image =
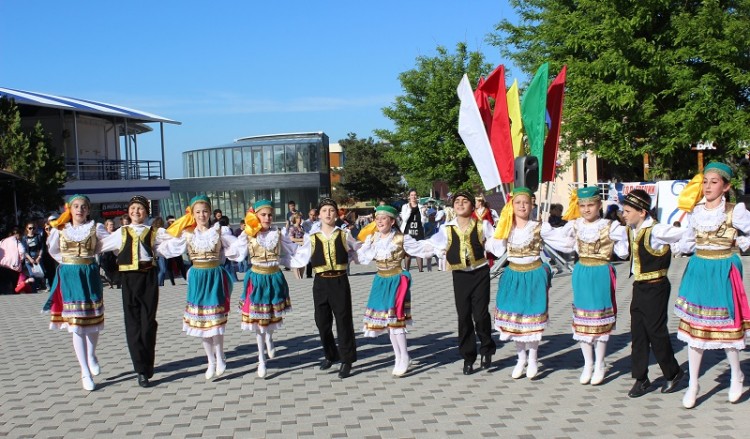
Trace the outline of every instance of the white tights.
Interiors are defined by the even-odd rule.
[[[218,363],[220,365],[225,363],[223,347],[224,337],[223,333],[212,337],[206,337],[202,338],[202,343],[207,356],[208,361],[209,365]]]
[[[584,359],[584,366],[590,367],[593,363],[597,369],[603,367],[606,353],[607,342],[597,338],[595,338],[592,343],[580,342],[580,346]]]
[[[700,370],[704,349],[693,347],[689,347],[688,353],[689,371],[689,384],[691,388],[697,386],[700,374]],[[742,375],[739,357],[739,351],[734,348],[725,348],[725,351],[730,368],[732,381],[739,380]]]
[[[98,340],[99,332],[94,332],[86,334],[75,333],[72,333],[74,350],[81,369],[81,377],[90,377],[91,375],[89,364],[96,364],[97,360],[95,355],[95,351]]]

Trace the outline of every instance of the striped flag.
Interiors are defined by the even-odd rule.
[[[472,158],[486,190],[493,189],[501,184],[500,177],[483,121],[468,78],[465,73],[457,89],[458,96],[460,100],[458,131]]]

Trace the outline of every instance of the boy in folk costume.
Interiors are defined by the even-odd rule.
[[[495,231],[488,221],[478,221],[472,218],[474,207],[474,197],[466,191],[457,191],[453,199],[453,206],[456,216],[427,241],[437,253],[444,254],[449,268],[453,273],[453,284],[456,308],[458,316],[459,350],[464,360],[463,373],[467,375],[473,373],[473,365],[477,357],[476,337],[480,339],[481,368],[488,369],[491,365],[491,358],[496,350],[496,345],[491,336],[492,327],[488,309],[490,292],[489,268],[485,252],[493,249],[484,247]]]
[[[681,253],[693,253],[684,272],[677,299],[674,306],[674,312],[680,319],[678,338],[688,344],[689,386],[682,400],[684,408],[693,408],[700,390],[698,382],[703,351],[707,349],[724,349],[731,370],[728,397],[730,403],[736,403],[742,395],[744,376],[741,371],[739,354],[746,346],[746,338],[750,333],[750,307],[742,279],[742,263],[733,249],[738,244],[744,251],[750,244],[747,237],[737,237],[739,231],[750,234],[750,214],[743,203],[730,203],[725,200],[733,174],[731,168],[724,163],[714,162],[705,166],[704,175],[697,174],[680,195],[679,207],[689,212],[686,230],[679,245]]]
[[[303,252],[308,252],[315,276],[313,283],[313,300],[315,308],[315,320],[323,347],[325,357],[320,364],[320,370],[327,370],[337,361],[342,361],[338,376],[343,379],[350,376],[352,364],[357,360],[357,356],[352,313],[351,289],[348,280],[347,271],[350,255],[355,256],[360,244],[352,237],[348,231],[335,226],[338,215],[338,205],[332,198],[323,198],[318,207],[320,229],[314,228],[311,234],[305,236],[302,251],[296,254],[302,258]],[[332,329],[334,318],[335,318],[339,343],[337,348]],[[306,260],[300,266],[307,264]]]
[[[633,295],[630,308],[631,316],[631,333],[632,337],[631,370],[632,376],[636,381],[627,395],[634,399],[648,393],[651,383],[648,378],[649,346],[652,349],[666,382],[661,389],[662,394],[675,392],[684,374],[675,358],[667,326],[667,316],[671,285],[667,277],[667,272],[672,258],[670,244],[678,242],[686,229],[656,223],[650,216],[651,198],[644,190],[636,189],[627,194],[624,200],[623,216],[626,220],[630,246],[631,262],[631,273],[635,278],[633,284]]]
[[[149,387],[154,372],[155,350],[157,327],[156,317],[159,294],[155,254],[157,248],[163,241],[173,238],[162,229],[154,230],[145,224],[149,211],[149,202],[144,196],[136,195],[129,201],[128,210],[129,223],[102,240],[102,252],[111,251],[118,253],[117,258],[122,285],[122,296],[126,335],[129,351],[138,382],[141,387]]]
[[[602,204],[599,188],[595,187],[579,188],[571,199],[569,210],[565,217],[569,221],[564,227],[556,229],[564,234],[572,228],[573,244],[580,258],[574,269],[572,278],[573,296],[573,339],[579,341],[584,360],[584,367],[579,380],[581,384],[597,385],[603,382],[606,372],[605,358],[607,342],[616,322],[615,271],[610,262],[613,252],[620,258],[628,257],[627,229],[618,223],[599,217]]]

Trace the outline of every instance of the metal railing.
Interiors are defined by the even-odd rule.
[[[82,159],[77,162],[68,160],[65,164],[69,179],[74,180],[127,180],[158,179],[162,178],[162,164],[160,161],[144,160],[110,160]]]

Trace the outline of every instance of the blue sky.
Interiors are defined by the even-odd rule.
[[[254,1],[140,1],[120,2],[98,1],[0,1],[0,60],[0,86],[120,104],[180,121],[182,125],[165,125],[168,178],[182,177],[182,151],[228,143],[241,136],[292,132],[325,131],[333,144],[353,131],[360,137],[371,136],[374,129],[394,127],[381,111],[402,92],[397,75],[416,66],[416,56],[433,56],[439,44],[453,50],[457,42],[465,41],[471,50],[481,50],[491,64],[505,63],[497,48],[486,43],[485,37],[501,19],[516,19],[506,1],[383,0],[376,2],[342,1],[302,1],[280,2]],[[156,132],[139,137],[139,158],[160,160],[158,127]],[[511,68],[511,79],[523,74]]]

